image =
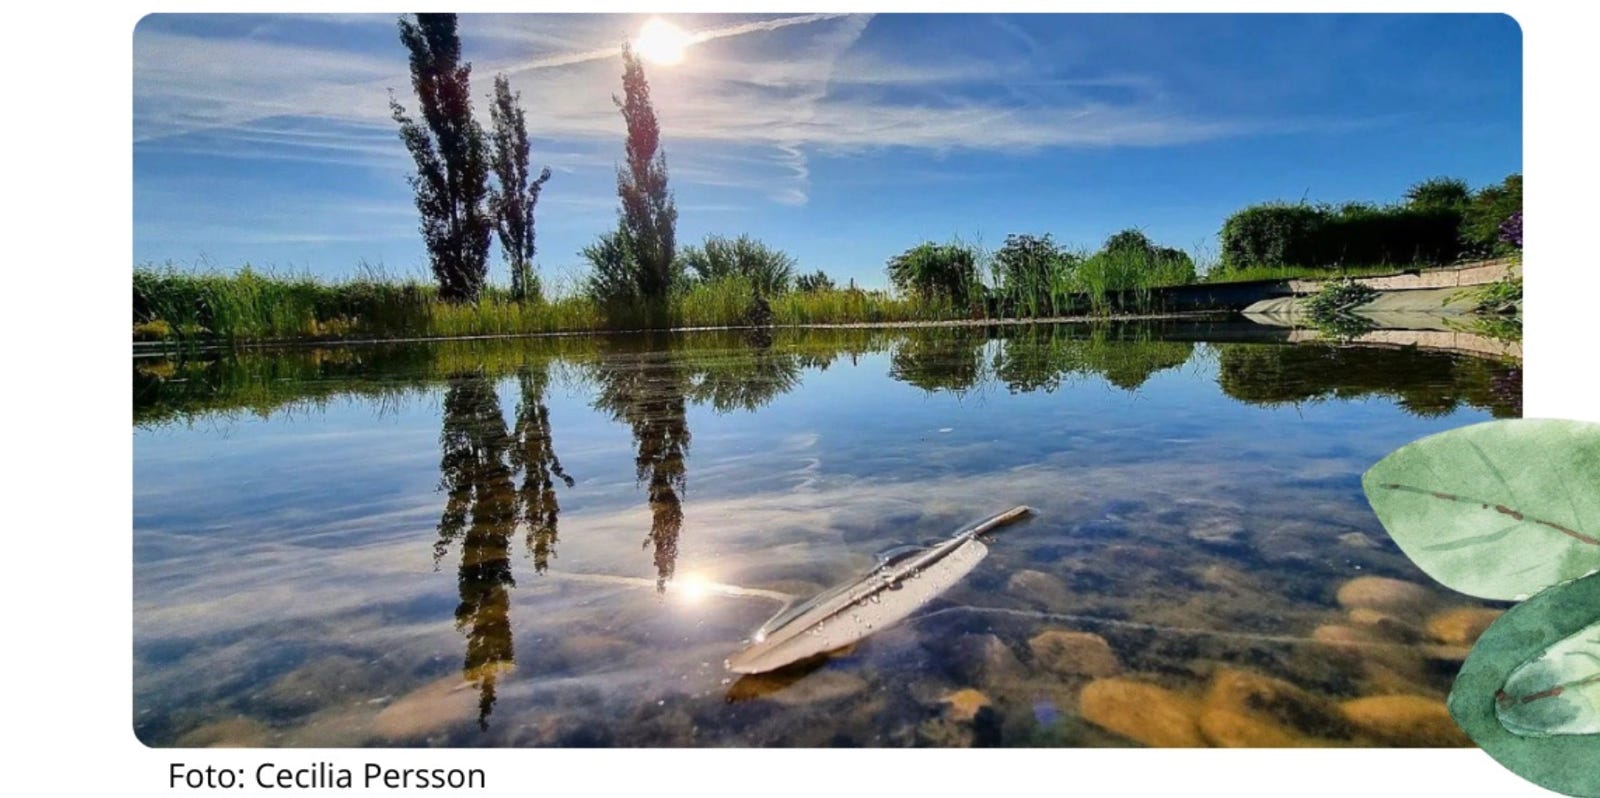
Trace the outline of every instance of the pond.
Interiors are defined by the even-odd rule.
[[[134,357],[133,729],[147,745],[376,746],[1445,745],[1463,743],[1437,714],[1466,644],[1492,610],[1433,586],[1389,541],[1361,495],[1360,473],[1392,449],[1425,434],[1520,412],[1520,364],[1461,352],[1289,341],[1287,332],[1222,321],[1159,324],[788,330],[506,339],[245,351],[230,356]],[[1018,504],[1036,508],[1034,519],[996,533],[976,570],[910,618],[828,658],[770,674],[735,678],[723,663],[790,596],[803,598],[872,569],[879,552],[932,540]]]

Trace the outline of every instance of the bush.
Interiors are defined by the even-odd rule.
[[[1056,244],[1048,233],[1041,237],[1014,234],[1007,236],[1002,247],[993,254],[992,265],[998,290],[1005,305],[1002,312],[1036,316],[1056,315],[1067,312],[1072,293],[1071,276],[1082,259]]]
[[[1431,204],[1435,193],[1431,189],[1418,193],[1423,202],[1416,205],[1382,207],[1352,202],[1341,207],[1275,204],[1254,205],[1229,216],[1221,230],[1223,267],[1228,270],[1262,267],[1305,266],[1327,268],[1387,265],[1436,264],[1453,262],[1461,252],[1458,236],[1462,215],[1458,209]]]
[[[836,283],[821,270],[812,273],[799,275],[796,279],[795,289],[803,293],[814,293],[837,290]]]
[[[766,296],[772,296],[788,292],[793,282],[794,258],[747,235],[741,235],[731,240],[721,236],[711,235],[706,238],[701,246],[689,246],[680,253],[678,272],[688,275],[698,282],[713,282],[735,275],[743,276],[751,282],[757,291]]]
[[[978,279],[978,254],[975,248],[958,241],[945,244],[925,242],[889,259],[887,269],[891,283],[900,291],[917,296],[925,300],[945,300],[957,307],[964,307],[983,298],[983,287]]]
[[[1514,174],[1507,177],[1499,184],[1484,187],[1474,195],[1464,215],[1461,234],[1465,251],[1476,257],[1491,257],[1511,254],[1520,249],[1520,243],[1515,245],[1500,238],[1501,226],[1514,215],[1519,215],[1522,210],[1522,175]]]

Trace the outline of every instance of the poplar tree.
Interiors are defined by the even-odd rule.
[[[495,77],[492,107],[491,162],[498,185],[491,190],[490,203],[502,251],[510,271],[512,296],[519,301],[538,299],[541,289],[533,270],[533,260],[535,253],[535,209],[543,186],[551,176],[550,168],[544,167],[536,178],[530,178],[529,167],[530,147],[524,112],[520,104],[520,93],[513,93],[505,75]]]
[[[650,100],[649,86],[640,61],[626,42],[622,47],[624,97],[612,96],[627,125],[626,165],[618,168],[617,184],[620,201],[620,227],[635,263],[637,292],[646,299],[664,299],[672,287],[674,270],[676,207],[668,187],[665,155],[660,146],[658,122]]]
[[[400,136],[415,163],[416,173],[408,178],[420,217],[419,225],[442,299],[449,301],[474,301],[484,283],[493,223],[484,203],[488,190],[488,161],[482,128],[473,118],[470,88],[470,63],[461,63],[456,14],[417,14],[415,22],[402,17],[398,21],[400,40],[408,48],[412,84],[423,119],[416,121],[390,93],[391,116],[400,126]]]

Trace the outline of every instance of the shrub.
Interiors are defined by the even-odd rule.
[[[1002,247],[993,254],[992,265],[998,290],[1006,306],[1002,311],[1036,316],[1061,314],[1068,310],[1072,291],[1071,277],[1081,258],[1056,244],[1049,234],[1040,236],[1012,234],[1007,236]]]
[[[772,296],[790,291],[796,262],[794,258],[747,235],[741,235],[733,239],[712,235],[706,237],[702,245],[687,247],[680,253],[678,271],[688,275],[698,282],[712,282],[734,275],[740,275],[748,279],[757,291],[766,296]]]
[[[1446,263],[1454,261],[1460,252],[1457,232],[1461,221],[1460,210],[1430,205],[1380,207],[1361,203],[1350,203],[1340,207],[1304,205],[1267,204],[1248,207],[1227,218],[1222,229],[1222,264],[1226,270],[1287,266],[1338,267]],[[1432,202],[1432,188],[1420,195],[1427,202]]]
[[[1462,226],[1462,238],[1465,249],[1475,257],[1488,257],[1510,254],[1520,248],[1520,243],[1515,245],[1500,238],[1500,227],[1522,210],[1522,175],[1514,174],[1505,178],[1500,184],[1487,186],[1475,193],[1464,215]]]
[[[958,307],[968,306],[972,300],[982,298],[983,288],[978,279],[978,254],[975,248],[958,241],[943,244],[924,242],[888,260],[887,270],[892,284],[902,292],[915,295],[925,300],[945,300]]]
[[[832,279],[825,274],[822,269],[810,274],[801,274],[796,278],[795,287],[797,291],[804,293],[814,293],[837,290],[837,286]]]
[[[1420,182],[1410,187],[1404,194],[1404,202],[1407,207],[1425,210],[1449,210],[1461,213],[1465,211],[1471,196],[1468,185],[1463,179],[1444,177],[1435,177]]]

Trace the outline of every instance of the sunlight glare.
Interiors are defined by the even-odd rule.
[[[645,60],[660,64],[676,64],[683,60],[687,47],[694,42],[693,36],[678,26],[660,18],[651,18],[643,26],[632,45]]]
[[[697,603],[711,592],[712,583],[702,574],[689,574],[679,578],[673,587],[683,600],[690,603]]]

